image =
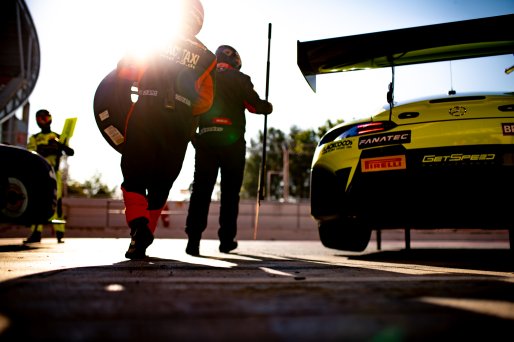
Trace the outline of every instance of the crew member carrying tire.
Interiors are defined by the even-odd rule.
[[[118,77],[134,77],[133,81],[137,83],[139,95],[128,117],[124,135],[124,145],[121,152],[121,168],[123,179],[121,187],[124,201],[126,222],[130,228],[131,242],[124,256],[129,259],[141,259],[146,257],[146,249],[152,244],[157,224],[173,184],[180,172],[192,133],[197,127],[198,117],[209,109],[213,102],[215,87],[215,78],[216,56],[196,38],[202,27],[204,16],[203,8],[199,0],[183,1],[181,21],[183,20],[182,32],[159,53],[152,56],[140,67],[128,56],[118,63]]]

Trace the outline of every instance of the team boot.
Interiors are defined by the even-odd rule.
[[[57,242],[60,243],[64,243],[64,239],[63,241],[64,236],[64,232],[58,231],[56,233]]]
[[[148,220],[145,218],[139,218],[130,222],[129,225],[131,229],[131,241],[128,249],[126,253],[125,252],[125,257],[129,259],[144,259],[146,256],[146,251],[147,247],[151,245],[154,239],[154,237],[152,233],[148,227]]]
[[[235,241],[229,241],[225,242],[221,242],[219,247],[219,251],[222,253],[230,253],[230,252],[238,247],[238,243]]]
[[[41,242],[41,237],[42,235],[40,231],[34,230],[29,237],[24,240],[23,243],[36,243]]]
[[[200,240],[200,239],[191,238],[191,236],[188,240],[188,242],[186,248],[186,253],[192,256],[200,256],[199,248]]]

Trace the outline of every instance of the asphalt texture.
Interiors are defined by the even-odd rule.
[[[186,239],[156,239],[148,251],[149,257],[135,262],[123,257],[129,243],[129,238],[68,238],[61,245],[53,238],[44,238],[41,243],[23,245],[20,238],[0,238],[0,341],[343,341],[431,341],[442,338],[477,340],[500,340],[500,336],[512,336],[514,325],[514,274],[507,243],[502,235],[500,240],[492,239],[485,245],[475,240],[456,248],[434,241],[428,248],[414,245],[414,250],[406,251],[399,242],[384,241],[384,251],[377,251],[373,244],[364,253],[345,253],[324,248],[318,241],[239,241],[239,247],[230,254],[219,253],[217,240],[202,240],[199,258],[185,254]]]

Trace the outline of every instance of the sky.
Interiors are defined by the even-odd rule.
[[[268,43],[268,23],[272,24],[270,47],[270,72],[268,93],[275,110],[267,118],[267,125],[288,133],[293,125],[303,129],[316,129],[330,120],[342,119],[347,121],[368,116],[387,103],[386,94],[392,74],[389,68],[317,76],[317,90],[313,93],[296,64],[296,41],[306,41],[487,17],[514,13],[514,0],[262,0],[202,0],[205,16],[203,28],[197,37],[213,52],[221,44],[232,45],[241,55],[243,72],[250,76],[257,92],[265,98]],[[75,155],[67,158],[69,179],[84,182],[99,174],[103,183],[116,190],[118,196],[122,177],[119,164],[121,155],[104,140],[96,124],[93,109],[94,94],[99,83],[114,67],[123,54],[135,47],[134,37],[146,27],[145,21],[165,20],[167,5],[174,0],[148,0],[144,1],[124,0],[25,0],[37,29],[41,52],[41,68],[37,83],[29,99],[30,108],[29,134],[37,133],[39,129],[35,122],[35,112],[43,108],[48,109],[53,117],[52,130],[60,132],[67,117],[78,117],[77,124],[70,146],[75,149]],[[514,74],[506,75],[504,69],[514,64],[513,54],[493,57],[399,67],[395,69],[395,101],[401,101],[426,95],[447,93],[450,88],[460,92],[473,91],[514,90]],[[188,196],[186,191],[193,179],[194,161],[194,148],[189,145],[182,170],[171,191],[169,200],[182,200]],[[264,128],[264,116],[247,113],[246,141],[257,140],[258,132]],[[152,5],[159,6],[159,10],[147,11]]]

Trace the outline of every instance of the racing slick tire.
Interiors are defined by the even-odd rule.
[[[347,219],[340,219],[342,218],[328,221],[319,221],[318,226],[320,239],[323,245],[328,248],[347,251],[360,252],[365,250],[370,240],[372,230],[368,226],[357,220]]]
[[[9,164],[3,166],[0,172],[0,223],[6,223],[27,225],[45,223],[49,222],[54,213],[56,206],[57,183],[54,171],[50,164],[42,156],[19,147],[0,144],[0,160],[9,160]]]
[[[97,88],[95,93],[93,106],[96,123],[103,137],[117,152],[121,153],[124,143],[125,124],[127,116],[130,111],[132,104],[132,95],[134,92],[132,89],[134,82],[129,80],[123,79],[117,76],[117,71],[115,68],[101,81]]]

